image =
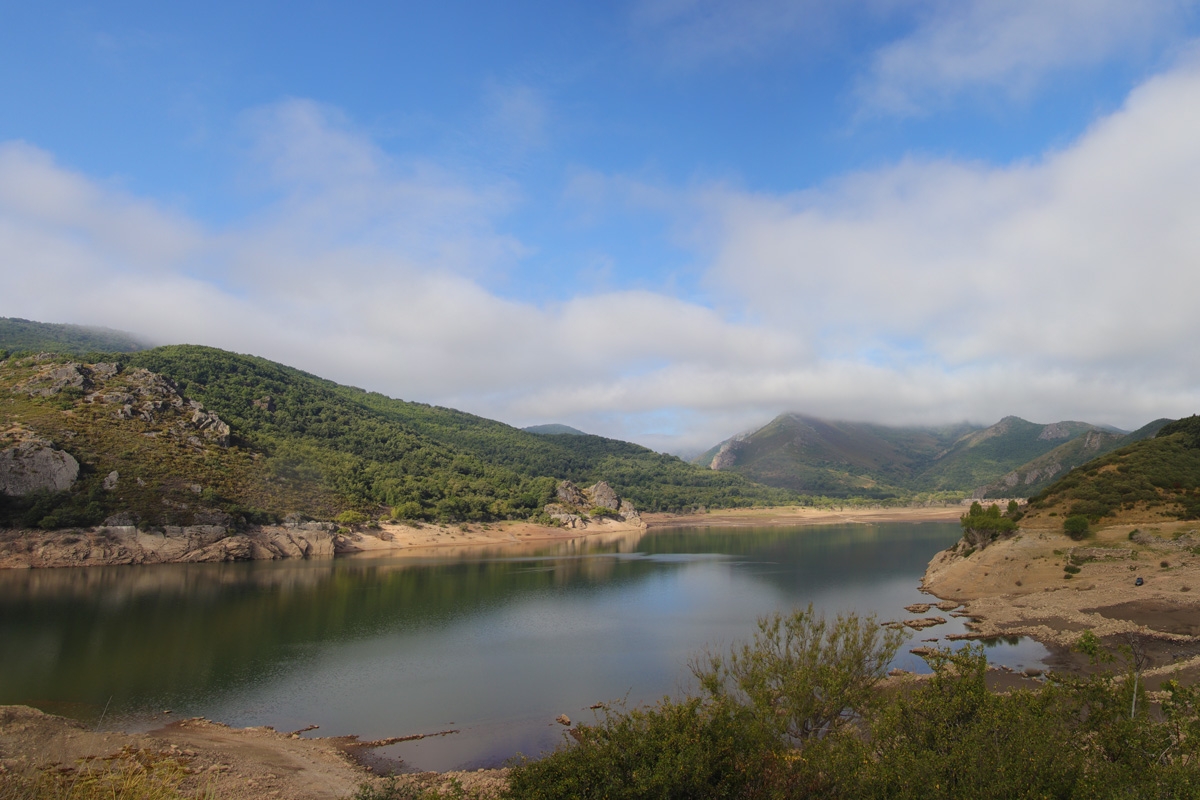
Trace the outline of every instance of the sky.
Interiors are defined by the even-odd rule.
[[[1073,419],[1125,428],[1200,412],[1200,0],[698,0],[358,2],[0,3],[0,316],[120,328],[153,343],[197,343],[253,354],[394,397],[452,407],[520,426],[554,422],[688,456],[787,412],[898,425],[990,424],[1011,413],[1039,423]]]

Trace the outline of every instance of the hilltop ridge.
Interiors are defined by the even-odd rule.
[[[828,420],[797,413],[781,414],[761,429],[728,439],[693,461],[712,470],[738,473],[758,482],[803,493],[843,497],[862,496],[883,499],[924,493],[987,497],[1033,494],[1063,472],[1101,453],[1152,434],[1167,421],[1159,420],[1129,434],[1110,427],[1075,421],[1039,424],[1011,415],[986,428],[966,423],[934,427],[896,427],[867,423]]]

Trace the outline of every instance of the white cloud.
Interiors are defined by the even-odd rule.
[[[1149,46],[1174,37],[1188,8],[1195,3],[1185,0],[948,0],[920,3],[919,20],[912,33],[881,48],[874,56],[872,67],[860,91],[868,108],[889,113],[917,113],[959,92],[974,88],[995,89],[1018,95],[1034,90],[1048,73],[1064,69],[1093,65],[1140,50],[1144,55]]]
[[[497,297],[480,277],[518,263],[532,247],[503,231],[515,190],[387,154],[335,111],[304,101],[291,101],[247,115],[260,182],[275,198],[261,213],[227,230],[210,230],[174,211],[60,166],[45,152],[18,142],[0,146],[0,315],[102,324],[163,341],[190,341],[263,355],[325,376],[408,399],[445,404],[522,425],[554,421],[658,446],[699,450],[785,410],[894,423],[991,422],[1009,413],[1044,422],[1069,418],[1134,427],[1160,415],[1179,416],[1200,409],[1199,295],[1200,143],[1200,66],[1190,61],[1138,88],[1122,108],[1062,150],[1013,167],[913,159],[790,196],[760,195],[718,186],[685,190],[648,186],[623,177],[581,173],[570,189],[583,202],[655,209],[693,237],[719,310],[653,291],[596,291],[544,306]]]
[[[710,277],[719,291],[738,294],[776,330],[790,330],[814,343],[825,364],[883,362],[893,388],[864,381],[852,403],[878,389],[894,417],[920,415],[923,406],[947,415],[958,411],[975,419],[1000,396],[1042,417],[1076,413],[1071,407],[1097,409],[1101,419],[1134,425],[1143,413],[1189,413],[1200,405],[1200,354],[1193,345],[1200,331],[1193,300],[1200,292],[1200,240],[1193,235],[1200,208],[1200,64],[1191,62],[1138,88],[1121,111],[1098,123],[1070,147],[1036,161],[1003,168],[967,163],[911,160],[887,169],[845,177],[821,189],[787,198],[714,189],[704,200],[722,227]],[[917,375],[905,365],[932,364],[947,377],[971,402],[956,402],[954,391],[923,400],[904,386]],[[1017,392],[986,384],[969,391],[981,372],[1002,376]],[[800,394],[817,403],[828,386]],[[1151,412],[1157,395],[1162,411]]]
[[[540,392],[639,374],[652,375],[676,364],[765,366],[795,353],[794,340],[754,326],[730,324],[713,311],[664,295],[638,291],[603,292],[544,307],[503,299],[485,289],[479,276],[520,258],[528,247],[497,229],[512,197],[505,187],[469,183],[433,165],[397,163],[334,111],[306,101],[290,101],[246,115],[259,182],[276,196],[267,209],[229,230],[209,230],[149,201],[139,200],[57,165],[46,152],[18,143],[0,148],[0,258],[6,290],[0,297],[0,315],[107,325],[160,341],[202,343],[265,356],[329,377],[405,398],[447,404],[525,424],[555,419],[554,409],[524,399]]]

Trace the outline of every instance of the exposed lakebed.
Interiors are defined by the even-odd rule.
[[[334,560],[0,571],[0,703],[21,703],[115,727],[147,729],[182,716],[203,716],[236,726],[269,725],[285,731],[320,725],[308,735],[358,734],[365,740],[457,729],[455,734],[392,745],[378,755],[406,768],[441,769],[497,765],[518,752],[535,755],[560,743],[565,729],[553,721],[562,713],[575,721],[592,719],[591,704],[624,700],[630,706],[678,693],[689,685],[688,659],[707,647],[721,648],[752,635],[757,616],[811,603],[829,615],[852,611],[888,619],[911,619],[903,606],[933,600],[916,588],[930,556],[959,537],[954,523],[885,523],[869,525],[659,530],[603,539],[581,539],[532,550],[421,558],[346,558]],[[1037,666],[1048,653],[1036,642],[1024,640],[989,647],[990,661],[1014,667]],[[915,632],[895,662],[901,668],[924,672],[924,661],[906,651],[926,639],[964,632],[963,620],[951,616],[946,624]]]

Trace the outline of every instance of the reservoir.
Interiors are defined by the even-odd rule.
[[[939,522],[790,527],[665,529],[513,550],[405,557],[0,571],[0,704],[26,704],[108,728],[148,730],[179,718],[202,716],[235,726],[269,725],[286,732],[317,725],[307,736],[359,735],[364,740],[458,731],[382,748],[377,755],[398,769],[459,769],[499,765],[518,753],[535,756],[561,743],[566,729],[554,720],[564,713],[574,722],[594,721],[596,703],[638,705],[689,689],[688,660],[708,648],[722,650],[752,636],[758,616],[812,604],[828,616],[853,612],[886,620],[911,618],[904,605],[935,600],[917,590],[928,559],[959,538],[959,524]],[[1024,640],[989,647],[989,661],[1015,667],[1036,665],[1047,653],[1039,644]],[[927,672],[923,661],[907,652],[921,640],[964,631],[962,620],[934,610],[950,622],[913,634],[894,662],[900,668]]]

